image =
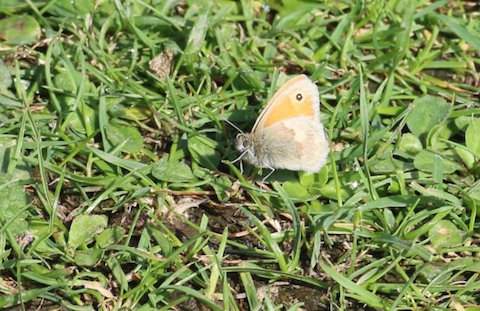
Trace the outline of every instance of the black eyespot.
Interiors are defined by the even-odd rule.
[[[299,92],[296,96],[297,101],[301,101],[303,98],[302,94],[300,93]]]

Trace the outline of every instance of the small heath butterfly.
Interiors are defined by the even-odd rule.
[[[236,148],[242,153],[239,158],[244,158],[248,162],[260,168],[269,168],[273,171],[266,176],[264,180],[276,169],[285,169],[296,171],[318,172],[325,163],[329,152],[328,142],[324,127],[320,121],[319,94],[316,85],[305,75],[298,75],[285,83],[272,97],[256,121],[251,132],[246,134],[242,133],[236,136]]]

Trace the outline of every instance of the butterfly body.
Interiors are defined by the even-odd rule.
[[[300,75],[288,81],[277,91],[260,115],[253,128],[251,133],[237,135],[236,148],[244,154],[244,159],[254,165],[262,168],[279,169],[298,171],[318,172],[325,163],[329,152],[327,137],[319,117],[319,97],[316,85],[305,75]]]

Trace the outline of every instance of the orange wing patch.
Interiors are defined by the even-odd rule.
[[[277,99],[278,101],[272,109],[268,111],[263,122],[263,127],[267,127],[286,119],[294,117],[307,116],[313,117],[315,115],[314,104],[311,94],[299,91],[297,91],[290,94],[279,94],[284,96]]]
[[[286,90],[292,86],[293,85],[301,81],[305,80],[309,80],[309,79],[306,75],[302,74],[292,78],[282,85],[280,89],[278,89],[276,93],[274,95],[269,101],[269,103],[273,103],[278,97],[286,95],[285,94]]]

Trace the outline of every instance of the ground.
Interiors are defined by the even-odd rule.
[[[190,1],[10,1],[0,4],[0,308],[19,310],[328,310],[432,309],[479,310],[479,260],[480,146],[480,5],[473,1]],[[319,89],[321,121],[329,138],[331,152],[326,165],[317,174],[279,170],[262,183],[268,171],[245,164],[241,172],[234,140],[239,131],[249,132],[264,106],[283,83],[297,74],[306,74]]]

